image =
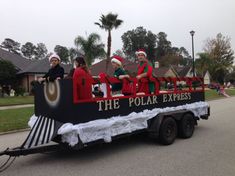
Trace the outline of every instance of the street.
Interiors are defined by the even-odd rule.
[[[126,138],[109,144],[99,145],[79,151],[70,152],[68,151],[29,155],[16,158],[15,162],[7,170],[0,174],[2,176],[75,176],[164,176],[235,176],[235,97],[231,98],[226,98],[209,102],[211,109],[211,115],[208,120],[200,120],[192,138],[188,139],[177,139],[172,145],[164,146],[142,137],[136,137]],[[0,135],[0,152],[8,147],[15,147],[21,145],[27,136],[28,132],[21,132],[12,134]],[[4,156],[0,158],[0,165],[8,158]]]

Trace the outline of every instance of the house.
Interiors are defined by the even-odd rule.
[[[159,77],[193,77],[193,74],[192,67],[188,66],[177,66],[171,65],[168,67],[164,67],[154,68],[153,72],[154,76]],[[91,74],[94,76],[96,76],[103,72],[110,76],[112,76],[114,72],[114,70],[112,67],[111,62],[108,62],[108,65],[105,64],[107,64],[107,60],[103,60],[91,66]],[[136,75],[137,71],[138,64],[135,62],[129,61],[131,60],[124,59],[123,64],[124,69],[131,75],[133,76]],[[209,84],[210,82],[210,76],[208,71],[203,74],[204,82],[205,84]],[[106,69],[106,65],[107,67],[107,72]]]
[[[177,77],[178,75],[178,74],[171,66],[169,67],[163,67],[155,68],[153,72],[154,76],[159,77]]]
[[[198,73],[199,76],[203,77],[204,81],[205,86],[206,85],[209,85],[211,82],[211,76],[208,70],[206,71],[201,75]]]
[[[204,84],[207,85],[208,85],[212,82],[210,81],[211,77],[209,71],[207,70],[204,74],[203,79],[204,77]]]
[[[179,75],[181,77],[193,77],[193,72],[192,67],[189,66],[183,67],[172,66],[176,71]],[[204,81],[205,86],[206,85],[210,84],[210,81],[211,77],[208,70],[206,71],[202,74],[196,72],[196,76],[203,77]]]
[[[48,59],[36,60],[30,60],[23,57],[19,55],[15,54],[12,53],[0,48],[0,59],[6,60],[11,62],[16,68],[18,72],[17,73],[17,78],[19,82],[20,87],[25,88],[23,89],[27,92],[30,92],[32,87],[31,86],[31,82],[36,80],[40,77],[41,77],[47,73],[50,67],[50,63],[49,63]],[[61,64],[62,66],[65,70],[65,74],[68,74],[71,67],[70,65]]]
[[[107,60],[103,60],[91,66],[91,74],[94,76],[96,76],[103,72],[110,76],[112,76],[114,72],[114,70],[112,67],[111,62],[108,62],[108,65],[105,64],[107,64]],[[158,77],[174,77],[178,76],[177,72],[172,68],[174,67],[159,67],[161,68],[156,68],[153,70],[153,74]],[[130,61],[131,60],[124,59],[123,62],[123,67],[128,73],[129,74],[133,76],[137,74],[137,71],[138,63]],[[106,65],[107,67],[107,72],[106,69]]]
[[[177,66],[173,65],[175,66],[171,66],[174,71],[175,69],[176,73],[177,71],[178,77],[193,77],[193,74],[192,67],[188,66]]]
[[[190,67],[185,68],[185,67],[180,68],[171,66],[167,67],[164,67],[154,68],[153,72],[154,76],[159,77],[172,77],[187,76],[185,75],[189,76],[190,74]],[[112,76],[114,72],[114,68],[113,70],[110,60],[107,64],[107,60],[103,60],[91,66],[91,74],[94,76],[96,76],[103,72],[110,76]],[[138,63],[125,59],[123,59],[123,67],[128,73],[129,74],[134,76],[137,72]],[[107,66],[107,70],[106,68]]]
[[[114,70],[111,64],[111,61],[107,62],[106,58],[105,60],[101,60],[101,61],[97,63],[92,65],[90,68],[92,76],[96,76],[100,74],[101,73],[105,73],[110,76],[113,76]],[[123,68],[129,73],[127,74],[133,75],[137,73],[137,68],[138,64],[136,62],[132,62],[126,59],[123,59]]]

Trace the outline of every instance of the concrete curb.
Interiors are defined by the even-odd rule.
[[[6,106],[0,106],[0,110],[14,109],[25,108],[30,107],[34,107],[34,104],[23,104],[25,105],[20,105]]]
[[[27,129],[22,129],[10,131],[4,132],[0,132],[0,136],[3,135],[11,134],[21,132],[30,131],[30,128],[25,128]]]
[[[22,103],[20,104],[10,104],[0,105],[0,107],[9,107],[13,106],[26,105],[31,105],[35,103]]]

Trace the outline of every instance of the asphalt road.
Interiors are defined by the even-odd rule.
[[[195,130],[193,137],[185,140],[181,139],[177,139],[173,145],[167,146],[163,146],[159,144],[142,137],[136,137],[128,138],[110,144],[100,145],[76,152],[57,152],[46,154],[36,154],[17,158],[11,167],[0,175],[5,176],[54,176],[126,176],[124,175],[133,176],[235,176],[235,97],[208,102],[211,104],[211,115],[209,120],[201,120]],[[0,135],[0,150],[10,147],[14,147],[20,145],[26,137],[28,132],[23,132],[15,134]],[[0,165],[7,158],[5,157],[0,157]]]

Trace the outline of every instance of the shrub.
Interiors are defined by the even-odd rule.
[[[21,96],[19,95],[24,96],[25,92],[26,92],[24,88],[20,87],[18,87],[15,89],[16,93],[15,91],[16,95],[17,96]]]

